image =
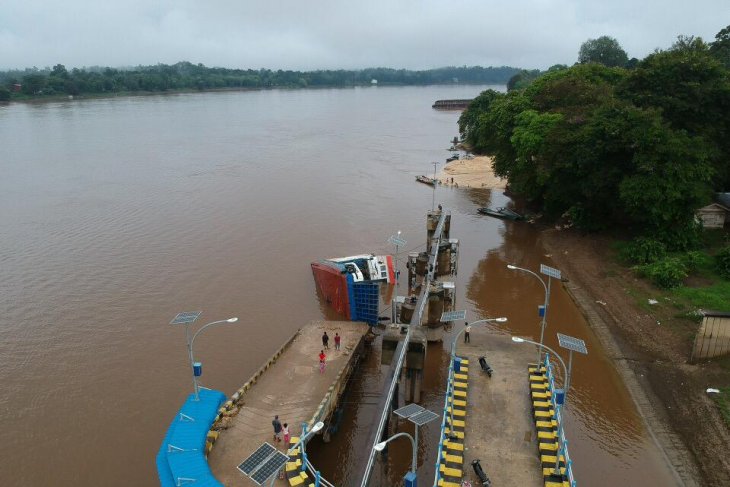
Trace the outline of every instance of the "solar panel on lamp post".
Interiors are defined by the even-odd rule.
[[[567,372],[567,377],[566,394],[567,396],[567,390],[570,386],[572,370],[572,357],[574,351],[587,355],[587,349],[584,341],[581,339],[569,336],[559,333],[557,333],[559,344],[562,348],[569,350],[569,360]]]
[[[417,404],[413,403],[395,410],[393,413],[402,418],[407,419],[415,425],[415,441],[416,447],[418,446],[419,432],[419,427],[424,425],[440,417],[439,415],[431,411],[424,408]]]

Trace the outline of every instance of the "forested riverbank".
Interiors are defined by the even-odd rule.
[[[170,65],[162,64],[129,68],[96,67],[68,69],[60,63],[50,68],[0,71],[0,101],[38,99],[62,96],[106,96],[120,94],[131,94],[239,89],[330,87],[368,86],[375,85],[420,85],[461,83],[466,84],[504,84],[520,70],[512,67],[448,67],[418,71],[386,68],[373,68],[358,70],[327,70],[305,71],[259,69],[234,69],[211,67],[185,62]]]
[[[523,198],[545,223],[567,231],[546,233],[546,243],[572,283],[585,290],[622,349],[614,352],[617,367],[631,368],[650,391],[651,410],[682,439],[699,468],[702,485],[728,485],[730,466],[721,451],[729,436],[727,397],[730,392],[730,366],[727,358],[689,364],[690,356],[702,309],[727,311],[730,297],[730,237],[726,229],[706,230],[697,216],[699,208],[720,200],[730,189],[730,25],[709,42],[693,36],[680,36],[670,48],[655,51],[642,60],[629,59],[616,40],[608,38],[588,41],[581,47],[579,62],[571,67],[556,65],[544,73],[520,72],[508,83],[509,93],[483,92],[459,118],[461,136],[476,153],[492,156],[495,174],[508,180],[510,192]],[[709,387],[721,389],[717,408],[704,390]],[[676,446],[664,444],[665,452],[677,452]]]

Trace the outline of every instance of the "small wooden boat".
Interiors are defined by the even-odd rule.
[[[433,186],[435,186],[435,180],[426,176],[422,175],[418,175],[420,176],[416,176],[416,180],[419,182]]]
[[[478,213],[498,218],[510,220],[524,220],[524,216],[508,208],[500,207],[494,209],[487,207],[477,208]]]

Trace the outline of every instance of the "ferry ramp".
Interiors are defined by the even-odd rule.
[[[473,326],[470,336],[471,342],[465,344],[462,337],[456,348],[456,355],[465,361],[454,381],[454,414],[452,439],[447,438],[451,428],[450,409],[452,400],[448,399],[445,405],[444,436],[439,452],[441,456],[438,467],[441,473],[438,485],[444,487],[459,487],[462,480],[470,480],[473,485],[481,485],[472,468],[472,461],[478,460],[493,485],[511,485],[525,487],[544,487],[541,463],[539,459],[530,397],[526,390],[525,366],[538,358],[534,347],[521,346],[512,342],[509,335],[493,332],[483,326]],[[479,359],[482,355],[494,371],[491,378],[481,370]]]
[[[303,327],[289,344],[276,353],[269,365],[264,367],[251,378],[239,392],[243,391],[233,411],[222,421],[217,439],[208,456],[208,462],[214,477],[227,486],[250,486],[257,485],[235,468],[263,443],[268,442],[285,454],[286,444],[273,442],[272,420],[276,414],[282,423],[288,423],[291,437],[300,437],[303,422],[311,424],[320,420],[325,421],[335,407],[338,399],[356,362],[356,354],[362,350],[365,335],[369,328],[367,324],[348,321],[315,321]],[[322,346],[321,338],[325,330],[330,337],[325,372],[320,374],[318,364],[318,356]],[[334,342],[335,332],[341,336],[341,350],[336,352]],[[276,486],[290,485],[286,480],[276,480]]]

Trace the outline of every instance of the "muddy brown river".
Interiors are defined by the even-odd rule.
[[[237,389],[292,332],[310,320],[334,316],[318,298],[308,263],[321,258],[371,252],[392,252],[387,237],[401,229],[409,251],[425,244],[424,213],[431,207],[432,189],[413,180],[415,175],[432,173],[431,161],[444,161],[459,112],[438,112],[429,108],[435,99],[473,97],[485,88],[475,86],[420,87],[208,93],[30,104],[0,105],[0,270],[0,432],[0,486],[158,485],[154,457],[169,423],[191,388],[183,330],[167,324],[180,311],[202,310],[201,323],[237,316],[237,324],[210,329],[196,340],[195,356],[206,364],[202,384],[230,393]],[[557,348],[556,331],[585,339],[590,355],[575,357],[567,418],[567,433],[579,486],[674,485],[673,477],[645,429],[625,388],[571,299],[556,284],[553,288],[546,343]],[[535,270],[543,263],[550,264],[532,227],[478,216],[476,207],[508,203],[501,191],[437,188],[436,200],[452,212],[452,235],[462,240],[456,299],[471,317],[508,316],[507,330],[539,339],[538,309],[544,290],[534,277],[507,270],[507,262]],[[358,485],[365,458],[367,430],[379,413],[375,410],[386,372],[376,348],[362,364],[349,392],[338,432],[329,444],[313,442],[309,452],[325,477],[341,486]],[[430,345],[422,405],[438,411],[442,406],[448,355],[443,344]],[[419,479],[422,485],[432,485],[438,427],[435,421],[421,430]],[[371,485],[396,483],[409,464],[407,448],[394,447],[385,467],[381,462]]]

